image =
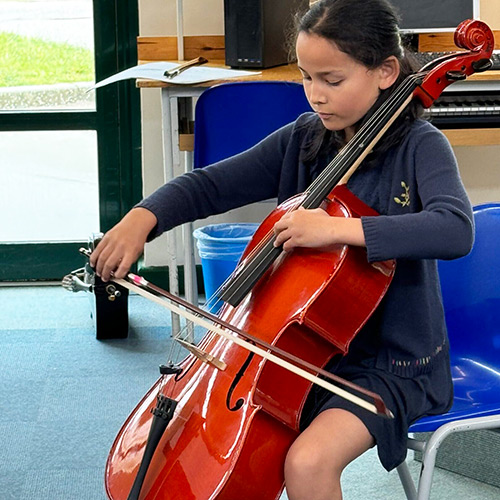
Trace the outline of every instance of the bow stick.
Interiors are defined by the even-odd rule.
[[[321,387],[354,403],[377,415],[390,418],[394,417],[379,395],[354,384],[301,359],[250,334],[236,328],[214,315],[202,310],[186,301],[152,284],[142,277],[129,272],[125,279],[111,277],[112,281],[132,291],[209,330],[249,351],[262,357]],[[186,342],[181,343],[196,356],[219,369],[225,369],[224,363],[194,346],[188,347]],[[372,403],[341,388],[319,377],[318,374],[362,394],[374,401]],[[91,253],[88,249],[81,248],[79,252],[89,257]]]
[[[311,364],[272,345],[234,327],[228,323],[213,315],[194,306],[188,302],[152,284],[140,276],[129,273],[125,279],[111,278],[114,282],[174,312],[200,326],[221,336],[245,349],[250,351],[296,374],[301,377],[326,389],[378,415],[393,418],[392,412],[388,409],[380,396]],[[371,403],[311,373],[304,368],[323,376],[363,394],[374,401]]]

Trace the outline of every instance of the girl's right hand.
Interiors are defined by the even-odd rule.
[[[153,213],[146,209],[139,207],[131,210],[122,220],[106,233],[95,249],[92,253],[90,259],[90,265],[95,269],[96,273],[104,281],[109,281],[112,272],[115,278],[124,278],[128,272],[130,268],[137,260],[143,252],[148,235],[157,223],[157,218]]]

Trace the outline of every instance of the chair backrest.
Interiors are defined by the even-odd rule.
[[[301,114],[311,110],[301,84],[281,81],[260,82],[238,82],[222,84],[207,89],[198,99],[195,110],[194,168],[200,168],[248,149],[277,129],[293,121]]]
[[[473,208],[476,229],[474,246],[469,255],[452,261],[439,261],[439,268],[445,313],[450,340],[452,356],[470,358],[488,365],[500,367],[500,203],[490,203]]]

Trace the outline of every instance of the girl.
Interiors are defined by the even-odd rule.
[[[396,275],[381,304],[351,344],[348,354],[327,369],[380,395],[395,416],[392,420],[379,418],[341,398],[317,389],[312,391],[302,415],[302,432],[290,449],[285,464],[286,489],[290,500],[342,499],[340,476],[347,464],[376,444],[382,465],[389,471],[405,460],[408,425],[425,415],[447,412],[453,402],[447,338],[435,259],[450,259],[468,254],[474,237],[472,212],[449,143],[437,129],[418,118],[418,105],[413,102],[395,122],[370,155],[348,181],[349,189],[381,215],[353,220],[328,216],[322,209],[300,210],[285,215],[275,226],[276,244],[291,252],[296,247],[321,247],[339,243],[366,247],[369,262],[397,258]],[[295,47],[307,97],[315,113],[304,114],[248,151],[214,165],[174,179],[139,204],[105,235],[90,259],[100,277],[108,280],[111,272],[122,278],[143,250],[146,241],[179,224],[276,196],[280,202],[306,189],[367,118],[412,70],[401,46],[396,15],[387,0],[319,0],[299,22]]]

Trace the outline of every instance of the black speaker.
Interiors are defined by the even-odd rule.
[[[224,0],[225,38],[225,57],[226,65],[236,68],[266,68],[289,63],[289,50],[287,46],[287,41],[294,29],[293,19],[297,12],[305,13],[309,6],[309,0]]]

